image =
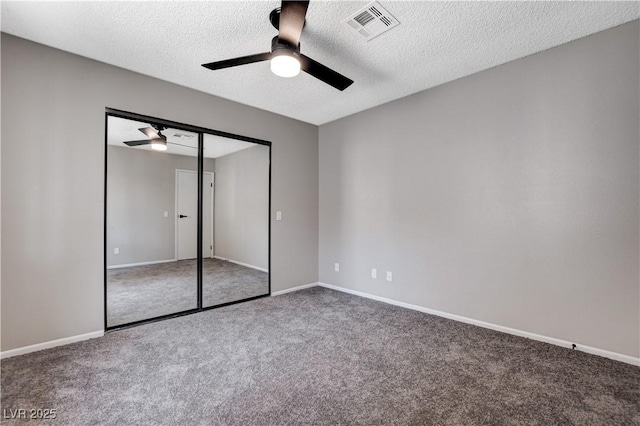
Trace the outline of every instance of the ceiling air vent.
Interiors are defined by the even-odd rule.
[[[397,20],[377,2],[372,2],[363,8],[357,11],[342,22],[345,23],[368,41],[396,26],[400,24]]]

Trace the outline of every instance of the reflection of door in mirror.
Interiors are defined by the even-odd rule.
[[[197,257],[197,171],[176,170],[176,224],[177,260],[193,259]],[[213,244],[212,238],[213,220],[213,210],[212,205],[213,195],[213,173],[204,171],[203,180],[203,235],[202,240],[203,248],[202,252],[204,258],[212,258]]]

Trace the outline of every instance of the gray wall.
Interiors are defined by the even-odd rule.
[[[109,145],[107,153],[107,265],[110,266],[154,261],[171,260],[175,258],[175,181],[176,169],[197,171],[197,157],[169,154],[165,152],[156,152]],[[204,159],[204,171],[214,172],[215,159]],[[113,254],[116,246],[121,252],[117,255]],[[165,210],[170,214],[166,219],[162,214]],[[268,213],[265,209],[264,216],[266,222]]]
[[[636,21],[337,121],[320,127],[320,281],[504,326],[638,357],[639,353],[639,216],[639,25]],[[393,283],[383,280],[386,269],[394,272]],[[370,279],[370,268],[379,268],[378,280]],[[333,262],[341,262],[340,273],[333,272]]]
[[[2,33],[1,65],[2,119],[1,197],[2,243],[2,330],[1,350],[6,350],[103,329],[104,175],[104,107],[110,107],[272,141],[272,207],[285,212],[287,220],[276,223],[272,216],[272,292],[318,280],[318,131],[317,127],[47,47]]]
[[[268,270],[268,248],[269,174],[269,147],[259,145],[216,158],[215,189],[214,193],[215,229],[215,256],[221,257],[259,267]]]

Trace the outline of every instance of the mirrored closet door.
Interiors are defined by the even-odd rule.
[[[213,243],[210,256],[203,259],[203,303],[205,307],[214,306],[251,298],[269,293],[269,161],[269,146],[208,134],[204,134],[204,154],[206,161],[212,161],[215,172],[215,179],[213,185],[213,225],[211,226]],[[210,181],[205,174],[204,184],[205,190]]]
[[[264,141],[115,110],[106,110],[105,264],[105,328],[109,330],[172,317],[263,296],[270,295],[269,254],[270,226],[270,143]]]
[[[107,326],[111,327],[197,308],[197,260],[198,162],[198,134],[147,123],[110,116],[107,123],[107,187],[106,207],[107,225],[106,230]],[[166,142],[160,136],[166,136]]]

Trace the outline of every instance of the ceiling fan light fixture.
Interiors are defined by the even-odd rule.
[[[161,138],[156,138],[151,141],[151,148],[158,151],[166,151],[167,149],[167,141]]]
[[[338,90],[343,91],[352,84],[352,80],[306,56],[300,53],[300,38],[306,22],[306,16],[310,0],[282,0],[281,7],[273,10],[270,15],[270,20],[273,26],[278,29],[278,34],[272,39],[271,51],[202,64],[204,68],[211,70],[218,70],[243,65],[266,61],[270,61],[271,71],[276,75],[283,77],[294,77],[302,71],[323,82],[330,85]],[[378,10],[374,8],[371,13],[375,14]]]
[[[300,72],[300,62],[298,58],[298,55],[295,51],[287,49],[278,49],[272,52],[271,67],[271,71],[278,76],[288,78],[297,76]]]

